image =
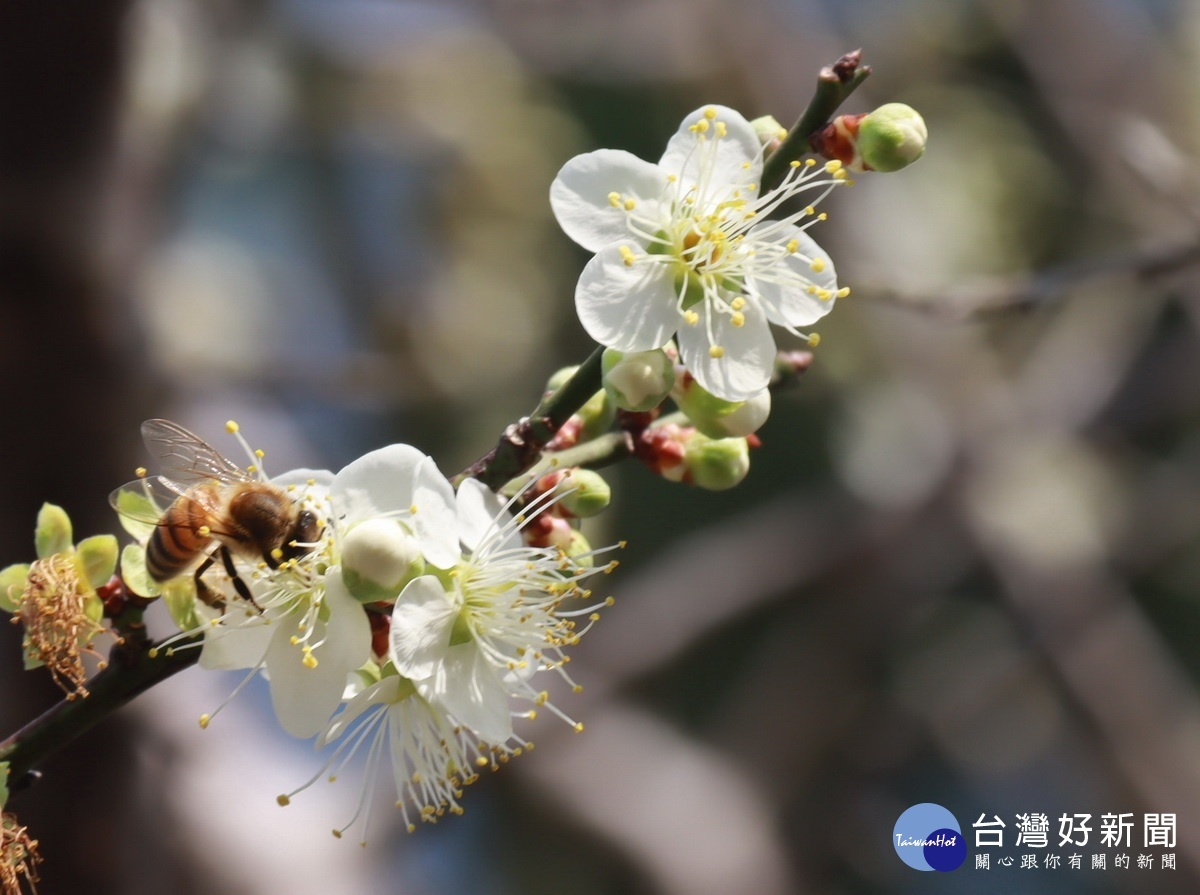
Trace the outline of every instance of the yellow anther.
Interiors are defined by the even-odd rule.
[[[270,551],[272,558],[278,561],[283,558],[284,554],[281,548],[276,547]]]
[[[833,293],[826,289],[822,288],[818,290],[817,295],[818,299],[822,301],[828,301],[833,297]]]
[[[619,253],[626,267],[632,267],[636,260],[636,256],[632,249],[628,246],[619,246]]]
[[[751,163],[748,161],[742,163],[741,167],[744,169],[748,169],[751,167]]]
[[[689,310],[684,313],[684,319],[687,324],[692,325],[696,325],[699,321],[699,314],[693,310]]]
[[[196,532],[199,536],[207,538],[211,535],[211,530],[209,526],[205,525],[200,525],[196,530]]]
[[[621,198],[618,192],[613,191],[608,194],[607,198],[611,206],[618,207],[621,202]]]
[[[846,171],[842,168],[832,172],[833,179],[841,181],[846,181],[848,176]]]
[[[827,213],[823,212],[817,215],[817,221],[827,221],[828,217]]]
[[[786,249],[789,254],[794,253],[798,250],[799,244],[798,240],[792,238],[786,245]]]
[[[277,804],[282,807],[287,807],[290,803],[290,798],[287,794],[282,794],[276,797]]]
[[[251,474],[256,473],[258,468],[254,465],[249,465],[247,468],[247,472]]]
[[[776,133],[776,139],[782,140],[786,138],[788,133],[786,129],[781,127]]]
[[[409,510],[410,514],[416,514],[418,511],[418,507],[416,503],[410,504]]]
[[[813,215],[815,212],[815,207],[809,204],[804,210],[804,215]]]
[[[746,299],[742,296],[736,296],[730,303],[732,310],[739,311],[743,309],[746,305]]]
[[[678,176],[674,174],[669,174],[667,178],[669,182],[673,183],[678,181]]]
[[[791,168],[795,169],[801,167],[801,162],[798,160],[794,160],[789,163]]]
[[[203,729],[207,729],[210,723],[211,719],[211,715],[206,713],[201,715],[199,719],[199,726]]]
[[[831,174],[842,170],[843,164],[840,160],[832,159],[825,162],[824,167],[826,171]]]
[[[725,353],[725,349],[720,346],[712,345],[708,352],[711,358],[716,359],[720,359],[724,357]]]
[[[230,420],[226,422],[225,426],[227,433],[232,434],[236,434],[240,428],[238,423],[234,420]]]
[[[636,206],[636,201],[633,199],[626,199],[623,204],[624,209],[627,211],[632,211]]]
[[[727,127],[725,121],[716,121],[716,132],[718,137],[725,137],[727,134]]]
[[[261,449],[255,449],[254,452],[255,457],[261,460],[265,457],[265,452]]]
[[[711,120],[715,119],[718,113],[716,107],[710,106],[704,110],[704,114],[705,118]]]
[[[813,333],[808,336],[807,342],[809,346],[814,347],[818,346],[820,343],[820,335],[817,333]]]
[[[582,722],[577,722],[574,727],[574,731],[578,733],[582,733],[584,729],[584,726]]]
[[[839,298],[844,298],[848,296],[851,291],[850,287],[842,287],[837,291],[836,296]]]
[[[824,258],[818,258],[813,259],[810,263],[811,270],[816,273],[820,273],[824,271],[826,267],[826,262]]]
[[[311,651],[306,648],[305,654],[302,663],[306,668],[313,669],[319,666],[318,660],[312,655]]]
[[[812,158],[807,158],[804,163],[806,167],[810,168],[816,166],[816,160]]]
[[[144,478],[148,474],[148,470],[144,467],[138,467],[135,471],[136,477],[140,478]]]
[[[745,323],[745,316],[741,311],[736,311],[731,316],[731,324],[735,327],[742,327]]]
[[[705,134],[709,129],[709,120],[701,120],[688,129],[698,134]]]
[[[152,659],[157,658],[159,652],[156,647],[151,647],[148,651],[148,656]]]

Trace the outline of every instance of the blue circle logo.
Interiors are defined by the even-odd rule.
[[[963,864],[966,858],[967,848],[960,826],[953,814],[943,807],[934,803],[921,803],[908,808],[896,822],[893,833],[893,844],[898,855],[907,865],[918,870],[947,872],[955,870]]]

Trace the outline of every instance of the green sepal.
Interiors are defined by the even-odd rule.
[[[145,549],[137,544],[126,545],[121,553],[120,560],[121,576],[128,590],[141,597],[153,597],[160,596],[162,592],[158,583],[152,579],[146,568],[145,561]]]
[[[38,558],[43,559],[55,554],[69,551],[73,544],[73,531],[69,516],[61,507],[45,502],[38,513],[35,535],[35,545]]]
[[[85,538],[76,547],[78,559],[85,577],[92,588],[97,588],[107,583],[115,572],[120,550],[116,536],[104,534]]]
[[[23,592],[30,568],[30,564],[14,564],[0,571],[0,610],[12,613],[19,611],[21,605]]]
[[[157,526],[156,521],[164,513],[164,508],[159,507],[149,494],[148,490],[138,493],[132,490],[122,490],[117,493],[116,502],[120,523],[125,531],[140,542],[147,541]]]
[[[183,576],[163,583],[160,587],[161,596],[171,618],[181,631],[193,631],[201,627],[205,622],[205,618],[200,615],[195,587],[193,580],[190,576]]]

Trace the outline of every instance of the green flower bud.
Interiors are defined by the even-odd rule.
[[[769,150],[773,149],[772,143],[777,144],[786,137],[788,132],[775,117],[768,115],[755,119],[750,122],[761,144]]]
[[[888,103],[867,114],[859,123],[857,146],[862,162],[869,168],[881,172],[891,172],[900,170],[918,160],[924,153],[928,134],[926,125],[921,115],[909,106],[902,103]]]
[[[545,389],[546,394],[552,394],[560,389],[574,374],[578,369],[578,365],[561,368],[549,377]]]
[[[18,611],[21,605],[23,592],[30,567],[29,564],[15,564],[0,571],[0,609],[13,614]]]
[[[119,543],[114,535],[98,535],[83,539],[76,547],[78,558],[87,581],[93,589],[100,587],[110,580],[115,570],[119,554]]]
[[[576,565],[582,568],[593,568],[595,559],[592,555],[592,548],[587,538],[577,529],[572,529],[568,544],[563,549],[565,555],[575,561]]]
[[[57,553],[68,552],[72,547],[72,526],[68,515],[61,507],[46,502],[39,511],[35,536],[35,543],[38,558],[43,559]]]
[[[688,440],[685,450],[684,461],[691,483],[704,489],[717,491],[730,489],[743,481],[748,473],[750,464],[748,444],[744,438],[711,439],[698,431]]]
[[[342,578],[350,593],[361,602],[367,603],[383,600],[394,600],[407,583],[424,572],[425,562],[416,540],[396,520],[379,518],[363,522],[351,529],[344,540],[342,552]]]
[[[563,495],[557,505],[572,516],[582,518],[596,515],[606,509],[611,501],[611,489],[607,482],[597,473],[591,470],[575,468],[567,471],[554,489]]]
[[[614,422],[616,413],[616,405],[609,399],[604,390],[598,392],[582,406],[575,416],[580,420],[580,434],[579,441],[586,441],[597,437],[607,432]]]
[[[699,431],[711,438],[743,437],[757,431],[769,417],[771,406],[770,392],[764,389],[760,394],[746,401],[732,402],[714,396],[693,380],[689,380],[683,388],[676,390],[674,397],[680,408]]]
[[[609,348],[604,351],[602,358],[602,379],[605,391],[616,406],[628,411],[643,412],[654,409],[668,396],[675,382],[675,369],[671,359],[660,349],[625,353]]]

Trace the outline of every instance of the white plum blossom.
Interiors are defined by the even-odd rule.
[[[595,254],[580,276],[575,295],[577,313],[586,331],[601,344],[620,351],[643,351],[662,347],[675,335],[683,363],[706,390],[729,402],[751,399],[768,385],[775,356],[775,342],[768,323],[795,333],[824,316],[847,290],[839,290],[831,259],[805,231],[818,218],[812,203],[775,221],[768,218],[788,200],[809,189],[829,190],[848,181],[839,163],[793,162],[779,186],[759,196],[764,150],[752,125],[734,109],[709,105],[686,117],[657,165],[620,150],[599,150],[574,157],[563,167],[550,188],[550,201],[559,224],[574,241]]]
[[[400,673],[414,682],[420,695],[473,731],[485,742],[502,745],[513,737],[511,700],[515,697],[537,706],[544,705],[576,727],[580,726],[548,702],[548,694],[534,687],[530,680],[538,671],[554,669],[573,685],[564,669],[564,649],[576,642],[596,617],[595,606],[564,611],[561,604],[569,598],[589,595],[580,583],[592,574],[614,568],[615,562],[599,567],[586,567],[583,557],[569,558],[559,548],[525,546],[519,535],[528,515],[510,516],[510,508],[474,478],[461,483],[457,496],[458,534],[465,549],[461,559],[447,574],[420,576],[408,584],[395,604],[391,618],[389,659]],[[529,514],[542,509],[554,496],[543,496],[525,509]],[[588,616],[588,625],[578,629],[575,618]]]
[[[321,769],[301,787],[277,799],[282,806],[321,777],[334,781],[348,762],[365,747],[366,765],[357,809],[349,822],[333,832],[339,837],[367,811],[363,827],[363,844],[369,829],[372,788],[385,758],[390,758],[398,808],[410,833],[416,829],[414,821],[435,822],[447,813],[461,814],[462,788],[478,779],[478,768],[495,768],[522,752],[529,744],[486,744],[422,697],[411,682],[389,667],[382,672],[373,664],[360,671],[348,691],[345,706],[328,723],[317,740],[317,748],[339,742]]]
[[[264,670],[269,681],[273,705],[282,727],[293,735],[306,738],[320,733],[343,698],[346,678],[371,659],[371,630],[365,608],[353,590],[341,558],[359,526],[392,525],[398,542],[411,542],[424,561],[436,567],[449,567],[459,558],[454,490],[428,456],[407,445],[396,444],[366,454],[334,474],[321,470],[296,470],[272,479],[318,516],[322,526],[321,538],[307,554],[281,563],[278,569],[257,568],[248,578],[254,604],[232,595],[203,629],[206,637],[200,665],[211,668]],[[213,610],[198,606],[201,615],[213,616]],[[389,596],[396,598],[399,586]]]

